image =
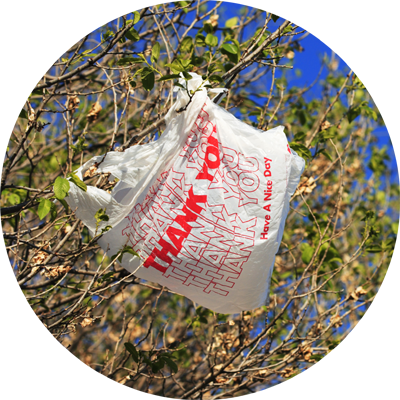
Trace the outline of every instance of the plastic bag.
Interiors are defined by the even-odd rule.
[[[160,139],[145,145],[131,147],[124,152],[110,152],[103,156],[94,157],[76,172],[81,179],[85,171],[97,163],[97,173],[111,173],[109,180],[119,179],[111,194],[89,185],[86,193],[72,183],[67,202],[93,234],[108,225],[113,227],[99,239],[100,246],[111,257],[127,246],[131,246],[140,258],[127,252],[123,254],[121,265],[140,278],[158,283],[193,300],[200,305],[221,313],[235,313],[256,308],[266,303],[275,256],[280,244],[289,207],[289,200],[296,188],[304,168],[304,160],[290,149],[282,125],[267,131],[260,131],[240,121],[231,114],[211,101],[200,75],[192,74],[192,79],[188,81],[188,91],[196,91],[190,100],[187,90],[179,89],[177,101],[166,116],[167,126]],[[99,209],[104,209],[110,220],[98,224],[94,216]]]

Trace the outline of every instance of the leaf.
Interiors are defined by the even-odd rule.
[[[221,47],[220,49],[221,53],[226,55],[232,63],[237,64],[239,61],[240,57],[239,44],[236,44],[236,40],[234,44],[230,43],[224,43]]]
[[[26,110],[24,109],[22,109],[19,115],[19,118],[28,119],[28,114]]]
[[[214,28],[213,28],[212,24],[208,23],[205,23],[204,26],[204,31],[208,34],[212,34],[214,32]]]
[[[208,322],[207,318],[203,316],[199,316],[198,319],[201,323],[203,323],[207,324]]]
[[[152,367],[151,365],[152,371],[153,373],[157,373],[159,371],[164,367],[165,361],[164,359],[160,359],[152,363]]]
[[[110,225],[105,226],[104,228],[102,228],[101,232],[102,234],[106,232],[107,232],[112,229],[112,226]]]
[[[152,90],[154,86],[155,82],[155,76],[154,72],[151,68],[147,67],[144,67],[141,73],[141,79],[144,89],[148,91]]]
[[[124,254],[128,253],[140,258],[140,256],[133,248],[129,246],[126,246],[116,254],[111,257],[112,262],[118,255],[118,261],[121,262]]]
[[[229,19],[228,19],[225,24],[225,27],[230,28],[231,28],[237,25],[239,20],[238,17],[234,17]]]
[[[276,22],[279,18],[279,16],[272,14],[271,15],[271,20],[272,18],[273,22]]]
[[[293,27],[289,25],[290,26],[285,27],[283,31],[282,30],[282,34],[284,34],[292,31],[293,29]]]
[[[134,11],[133,14],[134,14],[134,18],[133,23],[134,25],[140,21],[140,15],[138,11]]]
[[[312,156],[311,152],[307,147],[302,144],[294,142],[291,142],[289,145],[291,149],[292,149],[297,152],[300,156],[307,159],[312,158]]]
[[[123,255],[124,253],[128,253],[138,257],[140,257],[140,255],[135,251],[134,251],[132,247],[126,246],[122,251]]]
[[[124,345],[126,349],[132,356],[133,359],[137,364],[139,360],[139,354],[136,349],[134,345],[132,343],[126,342],[128,343],[124,343]]]
[[[71,172],[68,176],[72,182],[82,190],[85,192],[87,191],[87,186],[76,174],[72,173]]]
[[[99,209],[95,214],[95,218],[97,223],[104,222],[110,221],[109,220],[109,218],[107,214],[106,215],[106,210],[105,208],[103,209]]]
[[[318,150],[315,154],[315,156],[316,156],[320,154],[323,154],[328,160],[333,161],[333,160],[332,156],[328,153],[326,149],[322,149]]]
[[[51,203],[50,213],[51,215],[51,222],[53,222],[57,217],[57,209],[56,205],[52,202]]]
[[[49,213],[51,209],[52,203],[49,199],[41,199],[39,203],[38,209],[38,213],[39,217],[41,220],[45,218],[48,213]]]
[[[169,75],[166,75],[162,76],[159,80],[158,78],[158,82],[166,81],[174,79],[179,79],[180,77],[180,75],[178,74],[173,74]]]
[[[67,213],[69,213],[69,209],[68,205],[64,199],[57,199],[60,201],[64,208]]]
[[[11,205],[12,206],[20,203],[21,201],[21,199],[19,195],[15,193],[9,193],[7,199],[7,203]],[[3,192],[2,195],[3,195],[7,192]]]
[[[178,372],[178,367],[176,363],[172,360],[170,359],[172,358],[163,357],[163,359],[165,362],[175,374],[176,373]]]
[[[206,45],[205,42],[205,36],[201,34],[197,34],[195,38],[195,45],[198,47],[204,47]]]
[[[393,222],[392,225],[392,230],[395,235],[400,235],[400,222]]]
[[[188,5],[190,3],[186,1],[179,1],[179,3],[180,7],[184,7]],[[187,7],[182,10],[182,11],[186,13],[188,12],[188,8],[187,10],[188,7]]]
[[[301,256],[302,260],[305,264],[309,264],[309,263],[311,260],[314,253],[314,249],[307,243],[303,243],[300,248],[302,253]]]
[[[377,244],[373,244],[373,245],[368,246],[366,249],[367,252],[372,253],[379,253],[383,251],[383,249],[381,245]]]
[[[347,113],[347,118],[349,122],[350,123],[358,117],[361,113],[361,108],[358,106],[354,107],[352,107]]]
[[[174,74],[177,74],[181,72],[185,71],[185,68],[180,61],[180,60],[177,59],[172,62],[174,63],[169,64],[165,64],[165,67],[170,67]]]
[[[208,80],[212,82],[216,82],[220,83],[224,81],[223,80],[222,77],[221,77],[217,75],[213,75],[209,77]]]
[[[160,54],[160,46],[159,42],[156,42],[152,49],[151,61],[155,63],[157,62]]]
[[[184,71],[182,73],[185,79],[188,80],[192,79],[192,74],[191,76],[188,72]]]
[[[75,154],[80,153],[86,148],[89,146],[85,143],[85,138],[81,136],[81,137],[78,138],[78,140],[75,145],[72,145],[70,146],[72,150],[73,150]]]
[[[377,121],[378,115],[377,117],[377,113],[370,107],[366,105],[365,106],[361,106],[361,108],[364,112],[364,113],[367,117],[371,118],[375,121]]]
[[[384,241],[383,241],[382,245],[382,249],[385,251],[393,249],[396,241],[395,240],[394,238],[390,238]]]
[[[218,44],[218,37],[217,37],[210,33],[208,33],[205,39],[206,46],[207,45],[212,47],[216,47]]]
[[[104,275],[104,276],[99,279],[99,281],[103,282],[105,281],[112,280],[113,276],[114,276],[114,272],[109,272]]]
[[[53,189],[54,189],[54,193],[57,199],[59,200],[63,200],[68,194],[70,188],[70,184],[68,180],[60,177],[57,177],[55,181]]]
[[[132,28],[125,33],[125,37],[135,42],[139,41],[140,39],[140,37],[138,33],[135,28]]]
[[[109,30],[103,35],[103,40],[106,41],[109,37],[113,37],[115,35],[114,32],[113,32]]]
[[[375,212],[371,210],[367,210],[366,209],[365,214],[361,220],[361,221],[373,219],[375,216]]]
[[[186,52],[188,53],[192,51],[193,47],[193,41],[192,37],[185,37],[182,41],[180,47],[180,48],[182,52]]]
[[[238,53],[238,49],[235,45],[227,43],[224,43],[221,47],[221,51],[222,49],[229,53],[233,54],[237,54]]]

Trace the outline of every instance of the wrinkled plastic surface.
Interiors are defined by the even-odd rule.
[[[110,194],[90,185],[86,193],[72,183],[67,202],[94,235],[96,228],[95,213],[101,208],[106,210],[110,221],[100,224],[100,229],[106,225],[113,227],[98,240],[100,245],[110,257],[128,245],[141,255],[140,259],[127,253],[122,256],[122,266],[140,278],[158,283],[191,299],[198,304],[221,313],[235,313],[266,305],[275,256],[280,244],[289,207],[289,200],[296,188],[304,168],[304,160],[290,149],[282,125],[266,131],[256,129],[242,122],[210,100],[206,89],[202,87],[193,97],[191,103],[185,90],[179,89],[177,101],[166,116],[167,126],[160,139],[149,144],[131,147],[124,152],[110,152],[105,156],[94,157],[76,172],[82,178],[83,173],[95,163],[99,163],[98,172],[111,173],[110,180],[119,180]],[[193,78],[187,82],[189,90],[196,90],[203,83],[200,76],[192,74]],[[175,112],[189,103],[187,109],[179,113]]]

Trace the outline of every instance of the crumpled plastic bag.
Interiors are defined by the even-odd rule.
[[[282,125],[266,131],[256,129],[240,121],[227,111],[211,101],[201,77],[192,73],[192,79],[188,81],[188,91],[196,91],[190,102],[187,91],[181,88],[178,92],[177,100],[166,116],[166,128],[159,139],[149,144],[134,146],[123,152],[114,151],[94,158],[83,165],[76,173],[81,178],[90,167],[99,164],[97,172],[111,174],[109,180],[119,179],[111,194],[89,185],[86,193],[71,182],[67,202],[94,236],[96,229],[95,212],[104,208],[110,220],[100,223],[98,230],[108,225],[113,228],[103,234],[98,243],[109,256],[115,255],[126,246],[132,247],[141,257],[123,253],[121,265],[139,278],[158,283],[192,300],[198,304],[221,313],[235,313],[256,308],[267,302],[275,257],[280,244],[289,207],[289,200],[298,185],[305,163],[289,146]],[[187,84],[182,78],[181,85]]]

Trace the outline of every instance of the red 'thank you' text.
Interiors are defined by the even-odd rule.
[[[171,242],[167,242],[163,237],[157,242],[163,249],[154,248],[154,249],[143,265],[146,268],[152,267],[165,274],[167,268],[155,261],[156,257],[165,262],[171,265],[172,259],[168,256],[168,252],[177,257],[183,246],[183,242],[189,235],[192,228],[187,222],[195,222],[198,216],[204,209],[199,204],[207,204],[207,195],[195,195],[192,187],[189,192],[183,208],[184,215],[178,215],[174,220],[182,229],[169,226],[165,233]],[[206,180],[213,181],[213,176],[209,172],[210,168],[214,170],[218,168],[220,164],[220,159],[218,147],[218,141],[214,136],[209,136],[207,142],[207,146],[204,163],[201,172],[196,176],[196,180]]]

